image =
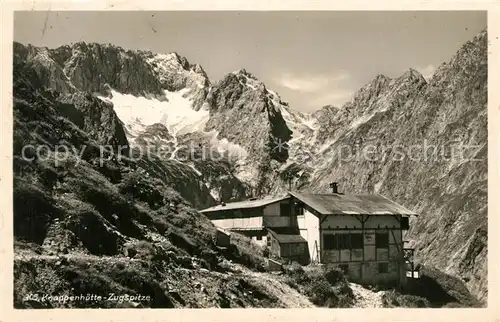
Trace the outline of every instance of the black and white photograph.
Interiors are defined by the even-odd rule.
[[[13,12],[12,75],[12,134],[13,304],[14,309],[131,308],[487,308],[488,302],[488,11],[96,11],[28,10]]]

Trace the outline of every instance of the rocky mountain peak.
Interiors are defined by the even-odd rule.
[[[144,54],[145,62],[159,81],[162,88],[171,91],[178,91],[184,89],[188,90],[193,102],[193,109],[198,110],[202,107],[210,88],[211,83],[204,69],[198,64],[192,64],[185,58],[176,53],[162,54],[156,54],[148,52]]]
[[[487,214],[487,36],[484,30],[472,40],[465,43],[450,60],[439,67],[428,83],[417,70],[410,69],[393,79],[380,75],[357,91],[352,101],[337,109],[325,107],[318,119],[317,145],[322,147],[316,151],[309,168],[312,173],[308,183],[301,188],[320,192],[331,181],[345,178],[343,184],[345,191],[380,193],[416,211],[421,216],[412,223],[408,238],[414,240],[419,260],[425,264],[430,264],[462,278],[472,292],[482,299],[487,295],[486,234]],[[367,147],[375,148],[375,152],[367,157],[340,158],[338,151],[357,144],[361,150]],[[458,142],[468,147],[476,147],[465,156],[452,155]],[[436,150],[422,150],[426,144]]]
[[[172,52],[168,54],[167,53],[167,57],[171,57],[173,59],[177,60],[181,65],[184,69],[188,69],[190,65],[189,62],[186,57],[180,55],[176,52]]]
[[[391,82],[391,78],[381,74],[377,74],[375,78],[359,89],[355,94],[353,99],[356,101],[361,101],[366,100],[375,95],[375,96],[380,94],[382,90],[386,88],[389,84]]]
[[[28,61],[33,59],[41,49],[30,44],[24,45],[20,43],[14,41],[13,46],[13,51],[15,56],[17,56],[22,59]]]
[[[249,72],[244,68],[240,68],[232,72],[232,74],[245,76],[252,79],[257,80],[256,76]]]
[[[64,92],[70,92],[78,90],[104,94],[112,89],[124,94],[131,94],[137,96],[152,95],[160,98],[164,96],[164,90],[173,91],[187,89],[192,102],[193,109],[199,110],[204,102],[210,86],[210,82],[206,73],[199,64],[192,64],[184,57],[175,52],[168,54],[156,54],[149,51],[137,50],[127,50],[119,46],[109,44],[91,43],[81,41],[71,45],[67,45],[52,49],[42,48],[14,43],[14,53],[24,60],[39,66],[39,72],[46,76],[40,78],[46,80],[48,87]]]
[[[423,76],[418,70],[411,68],[410,68],[401,75],[398,79],[400,81],[407,81],[411,83],[427,83],[427,82]]]
[[[291,138],[292,132],[288,126],[281,111],[281,102],[277,94],[267,89],[263,83],[245,70],[241,69],[235,72],[230,73],[212,86],[206,102],[210,105],[210,118],[206,125],[206,130],[216,130],[220,139],[224,138],[242,147],[246,150],[248,157],[245,164],[262,164],[267,166],[272,159],[278,162],[285,162],[288,157],[286,144]],[[250,180],[253,181],[257,175],[268,176],[264,172],[247,169],[246,173],[257,173],[256,176],[252,174]]]
[[[49,49],[45,47],[37,47],[30,45],[25,46],[19,43],[14,43],[14,60],[22,61],[24,63],[30,66],[36,73],[40,81],[43,82],[42,86],[64,93],[71,93],[76,91],[75,87],[68,78],[61,67],[53,58]]]
[[[473,69],[481,68],[485,72],[487,72],[487,57],[484,53],[487,49],[488,44],[487,31],[483,30],[471,40],[470,40],[463,44],[454,56],[448,61],[439,66],[430,82],[431,86],[440,86],[444,82],[452,86],[456,83],[469,77]],[[458,75],[455,80],[450,79],[449,75],[454,73]]]
[[[108,84],[112,88],[117,91],[124,93],[136,95],[143,95],[144,93],[161,94],[161,85],[156,76],[138,52],[123,49],[122,47],[106,44],[79,42],[72,45],[70,56],[67,52],[67,48],[59,48],[51,51],[52,54],[58,56],[59,63],[63,69],[65,74],[71,81],[74,86],[80,90],[94,92],[102,93],[104,84]]]
[[[83,156],[87,162],[82,165],[77,176],[61,178],[67,181],[63,188],[78,188],[81,181],[85,185],[74,191],[96,204],[114,225],[116,208],[109,208],[110,202],[120,201],[117,207],[123,211],[119,219],[142,218],[141,208],[130,208],[118,189],[138,187],[136,195],[156,213],[163,206],[173,220],[184,226],[184,221],[170,213],[172,207],[161,194],[170,189],[177,190],[181,196],[197,207],[205,207],[219,200],[239,200],[251,194],[260,195],[281,192],[291,185],[298,190],[323,191],[331,181],[339,181],[347,193],[380,193],[420,213],[407,236],[413,239],[421,262],[431,264],[461,278],[475,294],[484,298],[487,293],[487,155],[487,35],[485,30],[472,40],[464,44],[450,60],[439,67],[428,83],[416,69],[410,69],[393,78],[379,74],[355,93],[352,100],[341,106],[328,105],[313,114],[298,113],[254,75],[243,68],[232,72],[212,84],[203,68],[178,54],[128,50],[113,45],[81,42],[52,49],[14,44],[15,115],[16,119],[15,147],[17,152],[29,140],[40,140],[40,144],[58,144],[62,133],[76,146],[92,143],[95,147]],[[169,146],[172,151],[168,156],[178,160],[142,160],[134,166],[129,159],[125,164],[110,163],[105,167],[93,166],[97,144],[128,145],[130,132],[140,128],[133,136],[137,145]],[[476,160],[414,160],[411,148],[421,146],[424,140],[438,148],[451,147],[457,142],[477,148],[470,152]],[[181,147],[192,144],[198,153],[207,146],[239,159],[181,160],[180,156],[187,153]],[[346,160],[345,148],[377,148],[376,152],[366,157],[362,153]],[[146,190],[156,192],[151,199],[136,183],[149,178],[153,180]],[[38,170],[41,179],[52,173],[46,165]],[[83,237],[91,243],[95,237],[107,236],[105,228],[98,234]],[[33,120],[39,122],[40,134],[32,135]],[[46,190],[59,198],[60,188]],[[193,212],[192,224],[204,217]],[[90,189],[100,189],[99,194],[84,195]],[[17,168],[27,166],[16,158]],[[89,172],[97,181],[87,181]],[[72,209],[63,203],[59,209]],[[133,223],[125,222],[124,227],[133,227]],[[47,184],[37,179],[32,184]],[[25,176],[24,171],[18,171],[18,176]],[[100,205],[100,197],[108,198]]]
[[[202,75],[207,78],[208,81],[208,77],[205,71],[201,65],[199,64],[195,64],[193,65],[192,65],[191,69],[195,72]]]

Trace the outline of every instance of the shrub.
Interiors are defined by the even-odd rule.
[[[425,298],[413,295],[405,294],[401,294],[392,289],[391,291],[386,291],[382,296],[382,303],[384,307],[394,307],[417,308],[422,308],[431,307],[431,303]]]
[[[338,300],[336,295],[333,290],[332,286],[324,279],[317,278],[312,280],[308,287],[306,292],[309,298],[313,304],[324,307],[335,307]]]
[[[45,238],[49,224],[51,223],[53,219],[60,216],[61,210],[55,206],[55,202],[52,197],[44,192],[40,187],[23,181],[23,180],[15,178],[14,183],[13,205],[14,211],[14,236],[19,239],[23,239],[34,243],[41,244]]]
[[[163,184],[156,180],[146,178],[144,175],[138,172],[132,172],[124,175],[122,182],[118,186],[120,193],[129,195],[131,197],[136,200],[146,202],[150,208],[155,210],[165,205],[165,201],[164,197],[161,192]]]
[[[284,266],[284,270],[287,284],[304,294],[310,299],[313,304],[324,307],[351,307],[354,299],[354,294],[343,274],[340,270],[316,266],[311,266],[304,268],[298,263],[293,262],[289,265]]]
[[[441,307],[449,303],[459,303],[466,307],[477,307],[481,306],[481,303],[471,295],[464,283],[458,278],[445,273],[434,268],[422,265],[419,273],[421,276],[417,279],[410,280],[406,286],[404,291],[406,294],[413,295],[427,299],[433,307]]]
[[[138,212],[133,202],[120,195],[117,189],[104,180],[100,174],[89,169],[87,177],[79,178],[67,178],[60,188],[62,192],[69,192],[74,193],[77,198],[90,204],[107,220],[115,226],[125,235],[143,240],[143,232],[133,220],[138,218]]]
[[[82,242],[86,249],[93,254],[100,255],[104,254],[109,255],[114,255],[119,253],[120,246],[123,242],[123,238],[111,228],[109,223],[98,213],[94,211],[88,211],[83,209],[81,210],[74,211],[70,219],[66,222],[65,227],[74,233]]]
[[[231,245],[227,249],[224,254],[226,258],[259,271],[266,271],[266,261],[263,255],[263,248],[260,246],[255,244],[248,238],[240,234],[236,233],[231,233]]]
[[[143,240],[131,242],[125,244],[123,248],[124,254],[129,257],[138,259],[147,260],[152,260],[156,256],[157,252],[154,246],[150,242]]]
[[[334,268],[326,268],[325,271],[325,277],[328,282],[332,285],[335,285],[340,282],[345,282],[346,280],[344,275],[342,271],[338,269]]]

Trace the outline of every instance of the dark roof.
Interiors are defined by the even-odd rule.
[[[322,194],[304,193],[290,192],[291,195],[319,213],[323,215],[340,214],[344,214],[353,215],[357,214],[370,215],[417,215],[417,214],[379,194],[360,194],[356,195],[344,194]]]
[[[204,213],[217,212],[238,209],[247,209],[258,208],[290,198],[289,196],[282,196],[282,197],[251,200],[227,203],[223,206],[224,205],[218,205],[208,208],[198,211]]]
[[[295,232],[295,233],[287,231],[280,231],[280,233],[279,233],[275,231],[277,229],[271,229],[267,228],[268,232],[281,244],[290,243],[307,243],[307,241],[300,235],[299,231]]]

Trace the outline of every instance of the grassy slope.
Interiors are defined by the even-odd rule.
[[[150,295],[153,300],[139,305],[158,307],[189,306],[217,306],[223,296],[210,295],[211,302],[203,301],[190,290],[198,283],[218,283],[222,280],[218,275],[228,271],[223,264],[227,259],[244,264],[250,268],[263,270],[263,258],[254,253],[250,253],[236,241],[229,249],[219,250],[213,243],[215,228],[206,217],[198,213],[168,184],[153,173],[148,173],[147,160],[138,162],[125,158],[121,160],[110,158],[100,165],[98,145],[109,142],[98,142],[99,136],[92,137],[81,129],[86,122],[71,122],[69,114],[60,112],[79,108],[67,102],[62,106],[57,99],[57,94],[41,89],[33,72],[19,63],[14,68],[14,199],[15,275],[15,307],[100,306],[117,306],[115,302],[97,303],[86,302],[65,304],[41,301],[27,302],[22,299],[31,292],[53,295],[91,293],[107,296],[109,292]],[[43,145],[48,147],[43,157],[29,161],[21,157],[22,148],[30,143],[35,148],[26,150],[28,156],[33,156],[35,149]],[[81,157],[73,152],[63,162],[57,159],[62,155],[56,151],[57,145],[66,145],[79,151],[86,147]],[[249,306],[258,305],[249,301],[229,302],[224,305]],[[245,287],[235,286],[235,295],[244,292]],[[171,168],[170,179],[175,178],[177,168]],[[171,291],[176,282],[182,285],[178,290]]]
[[[242,236],[233,233],[230,247],[220,248],[213,243],[215,228],[205,216],[195,211],[182,195],[202,204],[201,195],[191,194],[195,188],[188,186],[189,176],[176,164],[143,159],[116,158],[111,151],[105,152],[102,165],[99,144],[111,144],[115,146],[126,143],[112,111],[100,114],[102,106],[96,108],[91,104],[99,104],[89,95],[79,95],[77,104],[66,97],[62,104],[57,93],[43,89],[36,75],[20,61],[16,61],[14,68],[14,284],[14,304],[15,308],[99,307],[309,307],[315,304],[330,306],[336,303],[322,301],[315,292],[289,286],[285,277],[265,272],[265,261],[261,249]],[[88,295],[104,297],[99,301],[62,301],[42,296]],[[119,295],[140,295],[148,298],[120,301],[105,298],[112,293]],[[31,160],[21,157],[24,147],[30,144],[32,148],[24,151],[26,156],[33,157],[37,148],[47,146],[42,156]],[[71,151],[65,159],[57,149],[58,144],[70,147]],[[88,117],[99,120],[104,122],[89,122]],[[329,294],[328,285],[324,285],[323,291]],[[113,125],[101,128],[100,123]],[[39,298],[27,298],[36,293]]]

